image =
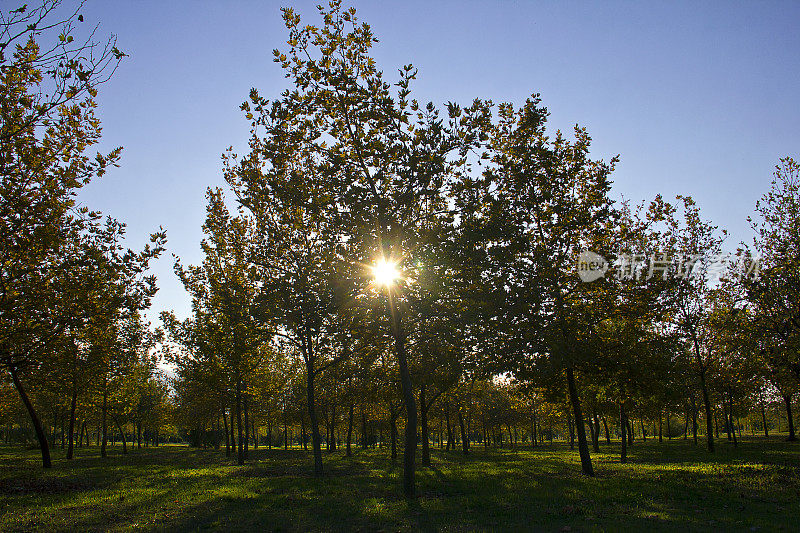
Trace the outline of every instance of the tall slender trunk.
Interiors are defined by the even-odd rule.
[[[668,440],[672,440],[671,432],[670,411],[671,410],[667,409],[666,414],[666,431]]]
[[[335,402],[332,406],[331,411],[330,437],[330,451],[335,452],[337,448],[336,435],[336,427],[337,423],[336,414],[336,406]]]
[[[69,415],[68,436],[68,445],[66,459],[70,460],[73,458],[74,444],[74,436],[75,416],[77,400],[77,385],[73,377],[73,388],[71,398]]]
[[[762,422],[764,434],[765,437],[769,437],[769,433],[767,424],[766,413],[763,397],[760,402],[761,413],[762,417]]]
[[[230,435],[228,429],[228,421],[227,412],[226,408],[223,408],[222,413],[224,425],[225,439],[225,443],[226,457],[229,457],[231,452],[230,447]]]
[[[243,443],[242,412],[242,395],[241,378],[237,376],[236,385],[236,407],[235,405],[236,413],[237,437],[236,447],[237,453],[237,465],[243,465],[245,460],[244,457]]]
[[[306,358],[307,390],[307,406],[309,417],[312,440],[312,445],[314,460],[314,476],[320,476],[323,474],[323,468],[321,446],[321,440],[315,402],[315,379],[316,375],[315,364],[315,355],[311,337],[307,336],[305,341],[306,347]]]
[[[353,428],[354,408],[354,404],[351,403],[349,407],[348,424],[347,436],[346,447],[346,456],[349,457],[352,455],[351,446],[352,434]]]
[[[631,421],[631,419],[626,416],[627,421],[628,425],[628,442],[629,446],[633,446],[634,442],[634,438],[635,428],[633,421]]]
[[[400,312],[394,296],[389,290],[389,304],[392,327],[392,333],[394,338],[400,376],[403,399],[406,410],[405,446],[403,452],[403,461],[404,465],[403,472],[403,492],[406,497],[413,497],[415,492],[415,455],[416,451],[417,412],[406,352],[405,338],[402,326]]]
[[[429,432],[428,427],[428,408],[425,395],[426,385],[421,383],[420,388],[419,400],[420,406],[420,414],[422,449],[421,464],[424,466],[430,466]]]
[[[446,421],[447,439],[447,443],[445,448],[446,452],[450,450],[452,445],[454,448],[453,440],[453,436],[452,427],[450,419],[450,415],[449,402],[446,402],[444,408],[445,417]]]
[[[30,399],[21,382],[17,373],[17,370],[12,364],[9,369],[14,385],[17,390],[20,397],[27,410],[32,422],[40,448],[42,459],[43,468],[52,468],[49,446],[41,422]]]
[[[727,400],[723,397],[722,405],[723,407],[723,417],[727,439],[729,442],[732,441],[731,430],[732,430],[731,421],[729,414],[728,404]]]
[[[606,418],[603,414],[602,419],[604,429],[605,438],[608,446],[611,444],[610,433],[607,422]]]
[[[106,457],[107,455],[106,446],[107,448],[107,406],[107,400],[108,396],[107,389],[107,384],[104,377],[103,394],[102,417],[102,438],[101,453],[101,457]]]
[[[688,439],[689,414],[688,405],[685,407],[684,414],[684,426],[683,435],[684,441]]]
[[[469,453],[469,437],[466,429],[461,407],[458,410],[458,419],[460,428],[463,454],[466,455]]]
[[[624,401],[620,401],[620,405],[619,410],[620,414],[619,418],[621,437],[621,448],[620,463],[626,463],[627,459],[627,440],[626,436],[627,426],[627,418],[624,406]]]
[[[123,454],[127,454],[127,452],[126,437],[123,429],[116,416],[114,416],[113,419],[116,425],[121,436],[122,443],[123,447]]]
[[[390,414],[390,428],[391,450],[391,458],[393,461],[397,459],[397,441],[398,435],[396,421],[397,423],[398,414],[393,410]]]
[[[303,417],[302,413],[300,417],[301,427],[301,435],[303,450],[306,451],[308,450],[307,440],[308,441],[306,428],[304,415]]]
[[[731,430],[733,441],[735,447],[738,447],[738,440],[736,434],[736,425],[734,424],[733,409],[733,396],[730,387],[728,389],[728,408],[729,418],[728,425]]]
[[[705,366],[703,363],[698,341],[695,335],[693,341],[696,362],[698,366],[702,392],[705,409],[707,428],[707,447],[710,452],[714,452],[714,445],[712,412],[710,402],[708,390],[706,382],[706,373]]]
[[[242,400],[244,411],[244,424],[245,428],[244,441],[244,446],[243,455],[245,460],[247,460],[249,453],[248,454],[250,435],[249,413],[248,390],[247,381],[242,379],[243,387]]]
[[[789,436],[787,438],[788,441],[796,441],[797,439],[795,432],[794,424],[791,401],[793,395],[789,394],[782,395],[784,400],[786,409],[788,425]]]
[[[283,430],[284,450],[288,450],[289,445],[288,438],[288,434],[287,415],[286,406],[284,403],[283,418]]]
[[[575,425],[578,436],[578,440],[579,454],[581,459],[582,471],[585,475],[594,476],[593,468],[586,438],[584,421],[574,372],[572,367],[567,367],[566,374],[569,394],[573,409]]]
[[[570,416],[569,409],[567,409],[565,414],[566,416],[566,420],[568,428],[570,443],[570,450],[574,450],[575,436],[575,429],[573,423],[572,417]]]
[[[367,425],[367,420],[366,411],[362,403],[361,410],[361,415],[362,421],[361,419],[362,433],[362,449],[367,450],[368,441],[367,436],[368,432]]]

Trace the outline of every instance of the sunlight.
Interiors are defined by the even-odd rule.
[[[401,276],[396,263],[385,258],[379,258],[371,268],[374,277],[373,282],[377,285],[385,287],[391,287]]]

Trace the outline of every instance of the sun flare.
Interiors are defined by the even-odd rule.
[[[400,279],[401,275],[396,263],[384,258],[382,258],[377,260],[373,266],[371,267],[373,275],[373,282],[377,285],[384,287],[391,287],[396,281]]]

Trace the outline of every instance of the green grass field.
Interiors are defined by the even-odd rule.
[[[636,443],[630,452],[630,463],[621,465],[616,444],[593,456],[597,475],[593,480],[580,475],[577,454],[563,444],[550,447],[486,452],[479,446],[466,458],[459,453],[434,451],[432,467],[418,472],[418,498],[410,501],[400,496],[400,467],[387,459],[386,450],[355,450],[351,459],[338,452],[326,455],[326,475],[318,480],[311,475],[310,456],[299,450],[251,450],[249,465],[238,467],[221,452],[166,446],[132,451],[125,456],[117,446],[104,461],[99,458],[97,447],[78,449],[77,459],[67,463],[61,450],[55,450],[53,470],[45,471],[38,466],[38,451],[0,446],[0,531],[247,530],[274,531],[340,530],[357,531],[437,530],[648,531],[800,531],[800,445],[776,439],[745,439],[737,451],[724,440],[713,455],[684,441]]]

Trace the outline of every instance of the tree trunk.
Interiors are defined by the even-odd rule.
[[[736,434],[736,427],[734,423],[733,410],[733,401],[732,392],[729,387],[728,392],[728,412],[729,416],[728,425],[730,428],[733,440],[734,447],[738,448],[738,440]]]
[[[393,295],[390,290],[389,303],[393,334],[398,362],[404,405],[405,405],[407,421],[405,431],[405,436],[403,480],[403,492],[406,497],[413,497],[415,492],[415,482],[414,484],[417,420],[417,411],[410,374],[408,366],[404,334],[402,329],[400,313]]]
[[[107,396],[108,398],[107,389],[107,385],[104,381],[103,399],[102,412],[102,438],[101,453],[101,457],[106,457],[107,455],[106,446],[107,448]]]
[[[671,430],[670,413],[669,408],[666,412],[666,431],[668,440],[671,440]]]
[[[66,459],[70,461],[73,457],[74,445],[74,435],[75,417],[77,398],[77,385],[73,379],[73,388],[71,398],[69,415],[68,436],[68,445]]]
[[[624,402],[620,401],[620,415],[619,419],[621,436],[621,448],[620,463],[626,463],[627,459],[627,440],[626,436],[627,426],[627,418],[624,406]]]
[[[241,380],[237,375],[236,390],[236,407],[235,405],[236,413],[237,437],[236,447],[237,455],[237,464],[242,465],[245,463],[243,446],[242,409],[242,401]]]
[[[351,403],[349,407],[348,424],[347,436],[346,447],[346,456],[348,457],[352,456],[351,445],[353,426],[354,410],[354,405]]]
[[[731,427],[729,414],[728,405],[727,401],[723,398],[723,403],[722,401],[723,411],[723,417],[727,439],[730,442],[732,439],[731,433],[732,427]]]
[[[314,476],[320,476],[323,474],[323,468],[321,448],[321,436],[320,436],[315,403],[315,382],[314,355],[309,338],[308,342],[306,363],[307,383],[307,405],[312,437],[312,447],[314,459]]]
[[[445,448],[446,452],[450,450],[452,445],[454,448],[453,439],[453,435],[450,417],[449,402],[446,402],[444,408],[445,417],[446,421],[447,439],[447,443]]]
[[[49,447],[46,436],[42,427],[41,422],[30,399],[27,394],[18,376],[15,366],[10,366],[9,370],[15,387],[21,399],[27,410],[34,428],[40,446],[43,468],[51,468],[52,466]]]
[[[390,425],[391,453],[391,457],[392,461],[397,460],[397,440],[398,434],[396,424],[397,418],[397,414],[393,411],[390,415]]]
[[[635,427],[633,421],[630,420],[626,414],[626,418],[628,425],[628,444],[629,446],[633,446],[634,442],[634,437]]]
[[[251,432],[253,440],[253,446],[256,450],[259,446],[259,434],[256,425],[255,416],[251,417]],[[302,416],[301,419],[302,421]]]
[[[286,406],[284,401],[283,416],[283,432],[284,450],[288,451],[288,436],[287,417]],[[327,425],[326,427],[326,437],[327,435]]]
[[[244,437],[244,446],[243,455],[245,460],[247,460],[249,455],[248,450],[249,448],[250,432],[249,415],[248,388],[246,380],[242,380],[243,385],[243,389],[242,400],[244,411],[244,426],[245,430]]]
[[[231,442],[230,441],[230,436],[228,428],[228,420],[227,413],[224,407],[222,411],[224,425],[225,439],[225,443],[226,457],[229,457],[231,453],[230,446]]]
[[[458,408],[458,419],[460,428],[463,454],[466,455],[469,453],[469,438],[466,430],[461,408]]]
[[[362,421],[361,420],[362,432],[362,449],[365,450],[367,449],[368,440],[367,437],[368,432],[367,427],[367,420],[366,411],[362,403],[361,409]]]
[[[566,372],[569,394],[573,409],[575,424],[578,436],[578,444],[582,467],[582,471],[585,475],[594,476],[591,460],[586,437],[583,415],[578,394],[576,381],[572,367],[568,367]]]
[[[607,446],[611,444],[610,434],[606,418],[605,416],[602,416],[602,420],[604,428],[605,438],[607,442]]]
[[[575,432],[573,423],[572,418],[569,413],[569,408],[566,411],[566,419],[568,428],[570,443],[570,450],[574,450]]]
[[[430,466],[429,432],[428,425],[428,420],[427,416],[428,412],[428,408],[425,395],[426,385],[422,384],[420,387],[419,403],[420,401],[420,414],[422,449],[421,464],[424,466]]]
[[[337,448],[336,433],[336,427],[337,423],[336,414],[336,406],[335,402],[332,406],[331,411],[330,437],[330,444],[329,449],[331,452],[335,452]]]
[[[787,437],[787,441],[796,441],[797,439],[795,433],[794,422],[793,418],[791,401],[792,395],[790,394],[786,394],[782,396],[784,400],[786,409],[788,425],[789,436]]]
[[[767,422],[766,417],[766,412],[763,400],[763,398],[760,403],[761,410],[762,420],[764,435],[765,437],[769,437]]]
[[[697,339],[693,338],[694,344],[695,358],[698,365],[702,392],[705,408],[707,427],[707,447],[710,452],[714,452],[713,422],[712,417],[712,413],[707,385],[706,383],[705,368],[703,364]]]
[[[116,416],[114,416],[113,419],[116,425],[121,436],[122,443],[123,447],[123,454],[127,454],[127,449],[125,433]]]
[[[688,439],[689,414],[688,405],[685,406],[684,415],[684,428],[683,435],[684,441]]]

